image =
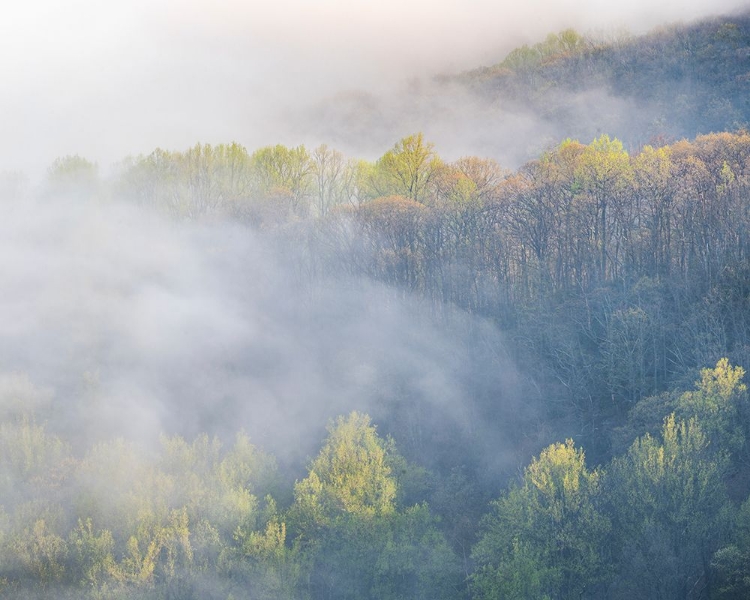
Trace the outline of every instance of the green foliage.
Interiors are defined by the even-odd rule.
[[[503,493],[481,524],[470,588],[477,598],[668,597],[745,597],[748,587],[747,502],[734,521],[725,488],[738,503],[747,496],[749,410],[741,364],[750,358],[748,208],[750,135],[718,133],[630,154],[619,140],[603,135],[587,145],[568,139],[510,176],[492,161],[469,157],[446,166],[419,134],[402,139],[375,164],[353,161],[323,146],[308,154],[304,148],[266,147],[250,155],[240,145],[198,145],[183,152],[158,151],[123,164],[118,185],[123,195],[183,218],[231,217],[263,229],[285,224],[311,242],[301,251],[312,273],[366,275],[423,295],[427,308],[442,316],[453,305],[507,327],[514,354],[529,365],[523,375],[545,400],[531,428],[511,425],[528,446],[573,432],[599,464],[620,453],[606,470],[587,470],[582,450],[571,443],[551,445],[526,468],[522,482]],[[473,569],[466,550],[476,541],[477,507],[498,485],[451,466],[477,457],[462,448],[435,477],[396,454],[394,442],[381,440],[367,416],[355,413],[332,422],[323,447],[293,491],[281,489],[274,462],[240,434],[229,448],[204,434],[193,440],[165,436],[152,457],[120,439],[99,443],[77,460],[66,443],[26,414],[40,411],[50,395],[17,381],[0,401],[0,594],[42,594],[60,584],[90,597],[154,598],[201,597],[203,581],[221,596],[281,598],[450,598],[467,594],[460,580]],[[477,385],[479,400],[467,420],[472,431],[500,431],[503,402]],[[568,52],[586,61],[581,39],[571,33],[535,50],[539,69],[564,61]],[[61,160],[50,173],[49,185],[85,186],[87,161]],[[417,409],[409,423],[389,423],[390,431],[429,430],[429,417]],[[693,391],[669,390],[707,363]],[[715,42],[741,47],[730,27]],[[425,455],[430,449],[420,436],[414,446]],[[314,208],[317,221],[301,221]],[[521,71],[529,52],[517,55]]]
[[[292,211],[296,214],[303,214],[307,209],[306,202],[311,191],[314,168],[311,158],[304,146],[291,148],[281,145],[262,148],[253,153],[250,158],[250,165],[256,187],[254,193],[260,197],[270,196],[283,190],[287,192]]]
[[[736,514],[728,541],[729,543],[718,550],[714,555],[711,561],[711,568],[716,581],[715,590],[711,597],[720,600],[739,600],[743,598],[747,598],[750,593],[750,500],[745,500]]]
[[[295,485],[295,504],[303,522],[324,522],[342,513],[348,513],[362,517],[390,514],[394,510],[396,487],[386,456],[385,444],[378,436],[367,415],[354,412],[345,418],[340,417],[328,427],[329,435],[319,454],[311,464],[309,476]]]
[[[68,543],[73,559],[73,564],[78,572],[73,577],[78,579],[82,587],[96,590],[106,586],[108,581],[120,581],[123,576],[122,572],[114,558],[115,542],[111,532],[107,530],[95,531],[90,517],[83,521],[79,519],[77,528],[70,534]]]
[[[149,155],[129,159],[123,162],[116,188],[120,196],[136,202],[157,207],[179,218],[198,218],[218,214],[231,215],[258,225],[278,224],[308,213],[313,181],[314,163],[304,146],[291,148],[281,145],[262,148],[249,155],[244,147],[234,142],[220,145],[199,144],[183,152],[174,152],[158,149]]]
[[[727,358],[721,358],[714,369],[701,369],[701,381],[696,383],[697,390],[683,393],[675,404],[678,414],[696,418],[707,435],[720,451],[729,452],[736,455],[745,448],[748,426],[745,421],[748,411],[747,385],[742,382],[745,372],[742,367],[733,367]]]
[[[12,588],[70,586],[95,598],[138,597],[167,598],[178,590],[181,598],[203,578],[216,578],[216,589],[223,589],[232,581],[244,582],[250,576],[259,591],[263,585],[270,589],[266,598],[285,597],[276,591],[296,587],[301,564],[287,547],[285,526],[270,495],[261,506],[251,491],[264,492],[275,480],[275,461],[255,448],[244,434],[238,434],[235,445],[224,451],[219,441],[201,435],[190,443],[178,436],[163,437],[161,451],[157,457],[146,456],[132,445],[120,440],[95,445],[80,462],[70,462],[70,478],[77,484],[73,495],[54,478],[42,489],[38,480],[49,477],[47,470],[63,465],[45,465],[54,459],[69,461],[64,455],[47,455],[42,449],[58,447],[54,438],[45,437],[44,431],[24,419],[13,429],[5,423],[5,440],[25,441],[31,450],[4,456],[17,468],[7,471],[12,488],[33,480],[33,492],[66,499],[66,506],[36,502],[19,503],[9,494],[2,499],[9,503],[10,513],[0,512],[0,577]]]
[[[422,132],[402,139],[376,162],[375,167],[369,179],[370,197],[399,195],[417,202],[425,202],[427,198],[428,186],[440,168],[442,163],[434,150],[433,145],[424,141]]]
[[[307,575],[302,580],[308,582],[302,589],[314,597],[391,599],[412,598],[416,599],[449,598],[459,597],[461,593],[461,576],[455,556],[446,543],[426,505],[416,505],[401,512],[365,517],[351,513],[342,514],[329,525],[316,534],[315,543],[304,551],[309,563]]]
[[[68,547],[64,539],[49,526],[44,518],[38,518],[22,529],[18,530],[9,542],[9,549],[13,554],[13,560],[21,570],[23,576],[43,588],[59,583],[65,573],[65,562],[68,552]]]
[[[253,597],[273,599],[295,598],[295,594],[301,578],[302,568],[298,548],[289,546],[287,542],[286,525],[276,515],[268,520],[264,531],[244,531],[241,527],[236,531],[235,538],[238,545],[234,555],[232,568],[253,592]]]
[[[709,451],[709,441],[696,420],[678,421],[671,415],[665,419],[660,441],[648,434],[636,440],[626,455],[613,461],[606,480],[617,543],[615,547],[623,549],[617,559],[619,570],[616,598],[635,593],[644,598],[685,596],[693,586],[706,575],[704,570],[726,527],[729,507],[722,479],[724,458],[720,455]]]
[[[557,34],[549,34],[545,40],[532,46],[524,45],[511,51],[500,64],[499,67],[520,71],[528,70],[539,67],[544,62],[581,53],[593,42],[572,29],[566,29]]]
[[[580,157],[576,174],[581,188],[595,194],[607,193],[615,194],[626,186],[630,173],[630,158],[619,139],[611,139],[608,135],[604,134],[583,149]]]
[[[142,190],[156,202],[192,207],[185,214],[197,218],[220,212],[265,230],[291,224],[304,248],[300,260],[307,272],[367,276],[424,296],[436,312],[447,304],[487,317],[507,328],[522,352],[539,361],[540,384],[552,388],[583,434],[592,438],[588,453],[601,460],[610,457],[604,423],[613,420],[619,425],[634,404],[683,382],[686,373],[726,356],[739,365],[750,359],[746,255],[750,224],[745,204],[750,136],[742,132],[707,135],[666,146],[647,146],[631,156],[620,141],[603,134],[586,146],[569,138],[510,176],[492,161],[469,156],[446,166],[419,134],[402,139],[375,164],[348,160],[323,145],[306,158],[302,148],[266,147],[249,156],[237,145],[195,148],[179,153],[155,152],[150,159],[162,167],[152,191]],[[298,222],[309,209],[294,210],[293,173],[304,173],[311,166],[303,204],[314,202],[319,221]],[[216,205],[201,212],[185,190],[215,190]]]
[[[650,396],[639,401],[629,412],[626,423],[612,432],[612,438],[613,452],[615,456],[626,453],[635,440],[645,434],[653,436],[658,436],[662,429],[666,417],[674,412],[678,394],[666,392],[657,396]]]
[[[749,119],[747,102],[748,79],[744,61],[736,58],[746,51],[750,37],[750,19],[746,13],[727,18],[711,18],[683,25],[661,28],[646,35],[635,36],[613,32],[597,39],[570,31],[548,36],[543,42],[514,49],[500,64],[466,73],[456,78],[488,101],[503,107],[514,106],[545,121],[550,130],[573,136],[589,136],[595,122],[597,129],[627,135],[627,145],[638,146],[650,138],[662,145],[668,140],[693,137],[706,132],[735,130],[747,126]],[[612,101],[621,106],[638,106],[636,111],[611,110]],[[581,102],[581,98],[598,100],[602,90],[606,90],[607,102]]]
[[[126,554],[121,564],[125,580],[135,585],[151,585],[158,579],[169,579],[175,577],[176,572],[189,567],[192,563],[193,555],[189,531],[189,522],[186,508],[170,510],[167,515],[142,515],[135,532],[128,540],[126,546]]]
[[[523,600],[529,598],[538,598],[542,600],[550,600],[549,590],[560,578],[559,569],[545,563],[538,553],[519,540],[513,539],[510,551],[505,551],[495,564],[483,564],[473,573],[472,584],[473,597],[480,598],[507,598],[511,600]]]
[[[586,470],[583,451],[574,447],[569,439],[565,444],[555,444],[547,448],[526,468],[521,485],[512,488],[492,504],[492,512],[482,520],[483,534],[472,553],[479,566],[472,578],[475,595],[479,598],[525,598],[529,597],[578,598],[588,586],[602,579],[606,572],[607,558],[603,546],[611,524],[600,510],[600,472]]]
[[[34,420],[26,415],[15,419],[9,419],[0,423],[0,500],[10,503],[43,496],[63,483],[74,466],[69,447],[61,438],[46,431],[44,426],[36,424]]]
[[[389,519],[385,543],[376,560],[376,581],[371,595],[375,598],[406,598],[423,599],[456,598],[462,594],[462,584],[456,558],[438,527],[438,522],[430,513],[428,506],[424,503],[415,505],[395,514]]]
[[[28,478],[41,475],[44,471],[60,464],[69,453],[68,446],[57,436],[47,433],[44,426],[39,425],[24,415],[20,420],[0,423],[0,457],[4,468],[11,472],[13,477]]]
[[[289,519],[297,536],[295,547],[301,554],[306,573],[301,579],[303,591],[314,597],[343,598],[453,598],[460,586],[458,564],[426,505],[418,505],[399,511],[396,505],[397,490],[396,477],[407,473],[409,469],[395,452],[392,444],[380,440],[368,416],[355,412],[330,424],[328,437],[318,456],[311,464],[308,477],[295,485],[295,503],[290,511]],[[396,467],[399,473],[393,474],[392,467]]]
[[[745,373],[743,367],[734,367],[724,358],[719,360],[715,368],[701,369],[701,381],[696,382],[696,389],[692,391],[666,393],[641,400],[629,412],[627,423],[613,432],[613,442],[616,453],[624,451],[631,442],[642,433],[657,434],[657,427],[670,413],[674,413],[681,419],[695,418],[709,440],[713,451],[729,454],[736,469],[740,467],[739,463],[744,460],[747,451],[746,447],[747,427],[745,418],[748,412],[747,386],[742,382]]]
[[[47,171],[47,183],[46,195],[53,199],[66,198],[91,200],[99,190],[100,182],[98,172],[98,166],[88,160],[77,155],[70,155],[56,159]]]
[[[207,144],[198,144],[182,153],[157,149],[149,155],[128,159],[121,164],[116,189],[120,196],[137,203],[155,207],[179,218],[195,218],[219,212],[237,213],[253,190],[249,155],[243,146],[233,142],[214,146]]]

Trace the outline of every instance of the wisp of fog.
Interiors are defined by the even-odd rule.
[[[28,411],[41,402],[49,426],[84,444],[120,436],[151,444],[163,432],[192,436],[205,432],[227,439],[244,429],[259,446],[297,464],[316,450],[328,419],[355,409],[370,413],[375,418],[401,410],[413,413],[402,421],[430,423],[454,444],[470,437],[474,444],[498,445],[495,433],[483,432],[473,393],[485,388],[516,419],[520,410],[516,376],[496,328],[459,313],[438,323],[417,300],[371,282],[331,277],[313,281],[300,272],[305,248],[283,252],[264,235],[236,223],[218,221],[202,224],[177,222],[131,205],[51,198],[44,202],[3,202],[0,223],[0,323],[3,413],[17,409],[21,397]],[[503,463],[502,451],[494,451],[492,461]],[[484,339],[481,349],[468,340]],[[408,444],[409,432],[396,432]]]

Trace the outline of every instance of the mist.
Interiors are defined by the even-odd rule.
[[[161,432],[191,437],[204,432],[227,440],[244,430],[256,444],[299,468],[315,452],[330,418],[358,409],[378,418],[405,411],[400,421],[405,431],[392,431],[410,452],[444,458],[457,443],[493,446],[493,468],[508,469],[515,459],[511,441],[498,443],[495,433],[483,432],[476,393],[484,388],[517,422],[521,414],[532,415],[534,401],[526,398],[523,411],[517,376],[496,327],[456,312],[435,320],[425,303],[372,282],[331,277],[315,280],[299,275],[305,248],[283,252],[273,238],[236,223],[220,221],[203,224],[176,222],[146,209],[116,203],[52,200],[48,202],[3,202],[0,229],[0,278],[2,321],[3,412],[20,412],[19,403],[42,416],[53,430],[75,439],[82,449],[94,442],[123,436],[147,445],[157,443]],[[410,450],[407,429],[419,422],[438,437],[422,440]],[[479,334],[486,348],[474,348],[470,340]]]
[[[328,0],[312,3],[289,0],[272,5],[223,0],[219,1],[99,3],[87,0],[62,5],[50,0],[35,0],[6,7],[0,27],[1,137],[0,164],[4,170],[22,170],[35,177],[58,156],[81,154],[105,167],[127,155],[147,153],[156,147],[183,148],[198,142],[217,143],[235,140],[250,148],[271,144],[338,143],[343,151],[373,159],[398,138],[419,129],[438,143],[438,150],[448,157],[456,151],[513,160],[498,142],[490,143],[473,133],[473,121],[449,111],[422,112],[423,105],[441,101],[429,94],[415,106],[408,104],[410,81],[498,63],[511,49],[571,26],[582,31],[627,29],[636,34],[662,23],[736,10],[744,1],[613,4],[593,1],[533,2],[522,5],[475,0],[469,4],[458,2],[344,2]],[[335,104],[340,94],[368,93],[386,104],[378,124],[382,135],[369,134],[338,116],[322,123],[308,122],[319,117],[320,106]],[[501,124],[489,130],[496,140],[534,131],[531,123],[518,125],[512,112],[495,117]],[[461,95],[448,102],[460,114]],[[544,145],[543,134],[532,146]]]
[[[743,1],[617,4],[577,1],[528,3],[331,0],[283,0],[272,5],[226,0],[140,1],[118,4],[33,0],[6,10],[0,26],[0,392],[0,593],[21,598],[119,594],[111,597],[495,598],[473,587],[484,571],[482,535],[494,533],[487,510],[502,511],[526,527],[532,540],[553,548],[527,555],[520,535],[494,545],[522,561],[498,563],[512,573],[560,574],[541,559],[568,555],[553,529],[591,534],[591,548],[607,547],[577,595],[598,598],[617,558],[645,538],[633,527],[609,543],[610,519],[574,522],[568,530],[509,503],[542,488],[531,477],[556,452],[563,484],[580,481],[599,511],[598,491],[613,483],[602,469],[622,469],[629,442],[657,432],[708,359],[720,370],[749,352],[745,297],[734,298],[733,262],[721,262],[745,242],[746,131],[663,145],[639,162],[638,153],[664,105],[602,84],[541,87],[537,98],[494,94],[465,73],[501,62],[510,50],[568,28],[603,38],[744,9]],[[392,175],[386,160],[368,165],[401,138],[429,158],[429,197],[380,183]],[[335,147],[326,171],[309,155],[297,188],[262,164],[253,150],[273,144]],[[617,201],[608,212],[595,201],[584,161],[606,151],[623,170],[607,190]],[[621,136],[631,130],[643,137],[550,151],[550,173],[527,161],[569,137]],[[726,208],[715,220],[680,220],[699,189],[716,195],[705,204]],[[647,212],[658,199],[670,219],[664,241]],[[714,551],[733,541],[728,535],[701,555],[699,582]],[[348,431],[350,447],[329,448],[338,428]],[[707,107],[688,105],[689,85],[681,101],[687,120]],[[700,262],[680,240],[715,253]],[[719,459],[708,487],[724,491]],[[715,317],[723,303],[734,302],[725,323]],[[632,565],[655,564],[648,547]],[[737,385],[738,415],[750,412]],[[712,503],[703,515],[730,515]],[[631,218],[618,208],[631,204],[641,212]],[[652,199],[642,190],[661,175]],[[340,456],[353,477],[338,477]],[[318,174],[332,177],[327,197]],[[706,418],[709,433],[724,426]],[[528,597],[568,597],[546,591]]]

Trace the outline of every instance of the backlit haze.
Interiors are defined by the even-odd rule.
[[[379,138],[368,140],[351,129],[351,123],[327,123],[325,127],[304,127],[308,108],[354,90],[380,95],[401,92],[438,73],[452,73],[498,62],[514,47],[542,39],[548,34],[571,26],[583,32],[627,30],[636,34],[663,23],[736,10],[747,4],[737,0],[706,2],[611,2],[568,0],[562,2],[467,0],[430,1],[424,0],[281,0],[272,2],[217,0],[103,2],[92,0],[7,2],[0,16],[0,140],[0,170],[22,170],[36,179],[56,157],[77,154],[98,162],[102,169],[130,154],[147,153],[158,147],[181,150],[198,142],[218,143],[236,140],[251,149],[270,144],[329,143],[345,151],[373,159],[402,136],[420,129],[448,156],[453,141],[458,152],[478,151],[464,130],[426,118],[420,109],[395,123],[390,113],[383,118],[385,148]]]

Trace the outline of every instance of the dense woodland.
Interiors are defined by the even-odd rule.
[[[36,201],[41,210],[66,198],[92,206],[125,202],[167,215],[176,223],[232,223],[271,241],[302,291],[333,281],[378,281],[397,298],[409,298],[438,327],[462,313],[503,331],[508,347],[501,349],[517,364],[530,410],[511,409],[476,377],[469,430],[489,430],[518,448],[514,461],[493,470],[466,437],[451,441],[423,411],[407,411],[408,393],[372,418],[358,411],[333,417],[315,455],[302,465],[279,467],[277,459],[239,430],[234,440],[166,431],[155,446],[143,447],[126,438],[86,440],[56,427],[45,412],[20,398],[3,398],[0,426],[0,594],[18,598],[379,598],[569,599],[573,598],[734,599],[750,597],[750,404],[743,367],[750,365],[750,133],[708,120],[698,130],[732,130],[673,141],[672,130],[633,151],[613,136],[599,135],[589,143],[566,139],[514,171],[476,156],[446,163],[420,133],[403,138],[374,162],[352,159],[333,149],[275,146],[250,152],[239,144],[207,145],[128,158],[104,178],[94,163],[77,156],[62,157],[50,167],[44,184],[34,189],[17,176],[4,177],[6,202]],[[493,84],[570,65],[589,70],[600,55],[618,56],[624,67],[611,76],[638,96],[641,89],[624,77],[642,71],[638,57],[666,38],[663,32],[616,47],[593,49],[574,33],[559,36],[538,47],[521,49],[484,77]],[[675,37],[699,55],[730,51],[738,57],[714,70],[739,69],[749,78],[747,24],[740,20],[678,29]],[[747,99],[737,95],[725,97],[746,123]],[[726,35],[725,46],[705,45],[703,35]],[[711,99],[697,99],[690,115],[702,115]],[[666,63],[679,58],[665,50]]]

